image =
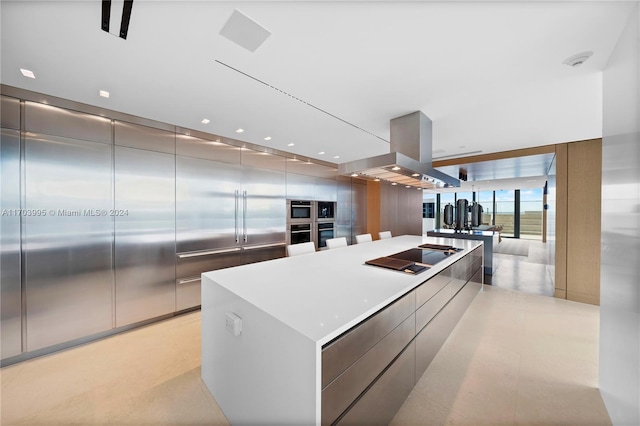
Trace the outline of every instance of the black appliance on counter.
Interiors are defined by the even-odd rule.
[[[401,252],[378,258],[366,261],[365,264],[416,274],[424,271],[441,261],[446,259],[450,256],[463,250],[457,247],[434,244],[424,244],[415,248],[409,249]]]

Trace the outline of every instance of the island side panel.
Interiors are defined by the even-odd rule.
[[[202,379],[231,424],[320,424],[320,374],[319,349],[314,342],[219,285],[203,273],[202,280]],[[230,311],[242,319],[242,334],[235,337],[226,327],[226,315]]]

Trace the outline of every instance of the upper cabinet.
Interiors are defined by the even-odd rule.
[[[20,103],[18,99],[8,97],[4,96],[1,96],[0,112],[1,118],[1,127],[11,129],[20,130]]]
[[[118,121],[115,124],[115,144],[119,146],[123,146],[151,151],[175,154],[176,150],[175,137],[175,133],[144,126]]]
[[[286,171],[286,162],[284,157],[266,152],[257,151],[246,148],[241,148],[241,164],[247,167],[284,172]]]
[[[240,164],[241,160],[241,148],[236,146],[231,145],[215,140],[209,140],[182,134],[176,134],[176,155],[198,158],[233,164]]]
[[[25,115],[24,120],[25,130],[28,132],[38,133],[80,140],[110,144],[112,143],[112,127],[110,119],[94,115],[69,110],[48,105],[31,102],[25,102]]]
[[[287,199],[302,199],[324,201],[337,201],[337,168],[294,159],[287,159]]]

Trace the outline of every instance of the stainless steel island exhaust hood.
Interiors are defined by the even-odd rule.
[[[410,114],[393,119],[390,123],[391,153],[340,164],[339,169],[340,174],[371,180],[389,181],[393,183],[416,187],[422,189],[433,189],[445,187],[457,187],[461,185],[459,180],[432,168],[432,122],[421,110]]]

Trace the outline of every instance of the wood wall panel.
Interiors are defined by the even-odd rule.
[[[432,164],[434,168],[447,166],[490,161],[535,155],[553,153],[555,150],[556,145],[545,145],[536,147],[528,148],[484,154],[456,158],[443,160],[434,160]]]
[[[377,238],[377,233],[381,230],[388,230],[392,232],[392,235],[401,235],[398,225],[398,187],[391,185],[388,183],[382,183],[381,188],[380,213],[381,211],[380,227],[373,235]]]
[[[566,269],[567,255],[567,207],[568,203],[567,188],[568,164],[567,158],[568,154],[567,144],[560,144],[556,146],[556,197],[555,254],[555,281],[556,297],[561,293],[566,299],[567,267]]]
[[[374,240],[379,239],[378,232],[383,231],[391,231],[393,236],[406,235],[422,235],[422,191],[397,185],[368,181],[367,186],[367,233],[371,233]]]
[[[567,299],[586,303],[599,304],[600,298],[601,208],[602,162],[602,140],[591,140],[583,142],[568,144],[568,167],[567,246]]]
[[[380,182],[368,181],[366,182],[367,188],[366,208],[367,207],[366,233],[370,233],[374,239],[376,238],[380,229],[381,211],[381,187]]]

